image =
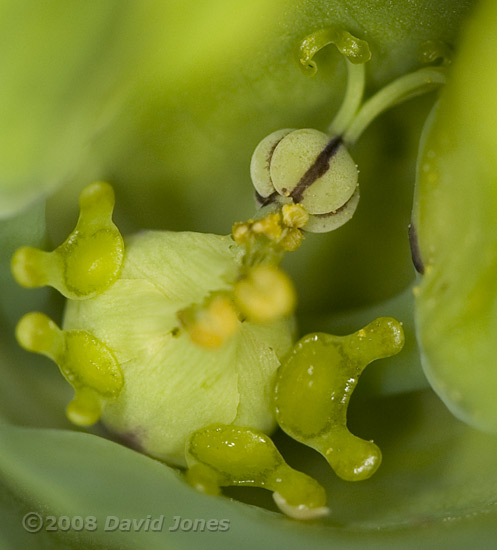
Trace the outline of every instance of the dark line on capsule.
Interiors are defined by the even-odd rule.
[[[258,205],[262,207],[266,206],[274,202],[278,194],[277,192],[274,192],[267,197],[264,197],[261,195],[256,191],[255,192],[255,198]]]
[[[409,240],[411,252],[412,261],[415,268],[418,273],[424,274],[425,270],[424,264],[422,260],[420,252],[418,239],[416,230],[414,224],[410,223],[408,227]]]
[[[337,152],[342,142],[341,136],[337,136],[331,140],[319,154],[314,162],[302,177],[290,195],[294,202],[298,203],[302,201],[304,192],[319,178],[325,174],[329,170],[330,160]]]

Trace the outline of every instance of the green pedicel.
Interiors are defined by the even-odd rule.
[[[322,454],[339,477],[351,481],[367,479],[376,471],[381,462],[381,452],[375,444],[352,435],[347,428],[347,409],[351,395],[364,368],[372,361],[394,355],[402,349],[404,341],[403,331],[400,323],[394,319],[384,317],[376,320],[351,335],[342,337],[319,333],[307,335],[297,343],[278,371],[275,393],[276,418],[281,428],[294,439],[313,448]]]
[[[97,182],[85,188],[80,197],[80,216],[76,227],[63,244],[50,253],[31,247],[24,247],[18,250],[12,260],[12,271],[18,283],[29,288],[49,285],[55,288],[68,299],[86,299],[101,293],[117,279],[121,269],[124,252],[124,243],[119,231],[112,221],[112,215],[114,204],[114,193],[110,184]]]

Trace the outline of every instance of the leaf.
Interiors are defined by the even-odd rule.
[[[497,76],[494,67],[497,38],[492,22],[497,18],[497,6],[488,0],[482,3],[464,34],[459,55],[456,59],[449,81],[425,137],[420,155],[414,217],[418,233],[421,256],[425,266],[425,274],[420,282],[416,302],[416,319],[425,372],[432,386],[456,416],[482,429],[497,432],[497,377],[496,360],[497,306],[497,117],[497,99],[488,91],[497,88]]]
[[[385,463],[370,481],[353,484],[337,480],[317,453],[305,452],[292,462],[311,468],[328,487],[330,503],[334,511],[328,520],[308,524],[283,517],[279,514],[219,497],[210,497],[196,492],[181,479],[177,472],[154,460],[109,441],[92,435],[63,431],[0,427],[0,484],[0,510],[6,547],[73,548],[148,548],[268,548],[282,549],[313,548],[415,548],[419,547],[465,549],[476,541],[483,547],[492,545],[497,531],[495,495],[496,476],[494,462],[497,443],[495,439],[467,428],[448,414],[429,391],[406,398],[385,401],[372,411],[369,430],[387,424],[390,432],[377,439],[384,448]],[[96,532],[82,531],[26,534],[21,527],[21,518],[31,510],[45,516],[96,516],[99,528]],[[163,530],[146,532],[104,531],[107,516],[141,519],[149,515],[153,518],[164,516]],[[230,524],[227,532],[171,532],[175,516],[188,519],[228,519]],[[279,439],[284,455],[294,443]],[[16,497],[7,508],[5,498]]]
[[[85,155],[88,143],[109,118],[122,92],[119,88],[126,84],[129,69],[137,62],[136,53],[127,45],[135,34],[129,22],[134,22],[136,14],[132,5],[127,7],[114,0],[99,3],[25,0],[16,1],[2,0],[0,4],[0,70],[3,76],[0,91],[0,149],[2,153],[0,167],[0,219],[14,215],[41,197],[45,197],[72,176]]]

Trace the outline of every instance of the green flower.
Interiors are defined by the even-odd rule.
[[[93,179],[111,179],[123,204],[115,215],[125,234],[143,228],[228,233],[232,222],[252,215],[249,161],[256,144],[277,128],[322,128],[340,104],[345,82],[343,59],[333,51],[319,53],[319,71],[312,80],[301,74],[293,51],[303,36],[336,22],[369,42],[373,54],[368,66],[368,95],[396,77],[418,68],[420,48],[431,39],[457,48],[453,70],[421,153],[414,221],[426,274],[418,281],[417,326],[425,369],[434,387],[455,413],[477,425],[495,429],[493,350],[494,316],[495,115],[493,53],[495,9],[489,0],[480,5],[459,40],[458,28],[467,17],[469,3],[355,2],[253,2],[241,7],[219,0],[205,4],[177,2],[96,3],[60,2],[2,2],[4,47],[0,56],[5,84],[1,92],[2,156],[0,167],[1,311],[2,315],[0,412],[2,416],[0,465],[2,538],[6,547],[216,547],[249,546],[373,548],[463,547],[493,544],[495,533],[495,437],[469,427],[453,417],[424,380],[414,337],[412,275],[406,231],[410,216],[414,164],[420,132],[435,98],[427,97],[404,105],[378,119],[352,153],[360,168],[361,201],[352,223],[329,235],[308,236],[306,244],[284,265],[296,280],[300,306],[298,314],[301,331],[352,332],[377,315],[392,315],[403,321],[407,347],[401,355],[364,373],[362,394],[351,404],[350,421],[360,435],[373,436],[383,450],[384,464],[372,479],[354,485],[334,478],[320,459],[280,434],[275,442],[293,467],[312,474],[327,488],[333,515],[305,526],[279,516],[263,497],[232,490],[235,501],[198,494],[185,484],[176,471],[100,435],[72,430],[62,415],[70,395],[51,365],[24,353],[14,342],[14,326],[24,312],[39,308],[60,322],[62,305],[48,292],[17,289],[7,269],[14,250],[24,245],[44,247],[48,239],[61,243],[73,223],[79,190]],[[42,531],[35,535],[22,530],[21,518],[32,510],[45,516],[96,517],[100,529]],[[107,517],[142,518],[165,516],[165,527],[160,531],[103,530]],[[175,517],[229,519],[229,530],[198,533],[170,530]],[[240,502],[253,499],[263,506],[254,508]],[[45,224],[44,198],[50,196]]]

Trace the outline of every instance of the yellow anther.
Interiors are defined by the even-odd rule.
[[[284,205],[282,208],[282,213],[283,223],[287,226],[291,228],[303,228],[309,219],[309,215],[303,206],[299,205]]]
[[[19,322],[16,328],[16,336],[19,343],[26,350],[42,354],[52,359],[58,366],[62,374],[75,390],[75,396],[72,402],[67,406],[67,414],[70,420],[77,424],[86,426],[95,423],[100,415],[102,401],[115,399],[119,394],[123,385],[123,376],[116,358],[109,348],[102,342],[86,331],[80,330],[62,330],[50,319],[44,314],[35,312],[25,315]]]
[[[242,313],[251,320],[257,322],[270,322],[291,314],[296,306],[296,292],[290,279],[281,269],[271,265],[260,265],[251,269],[246,277],[235,283],[234,294],[236,303]]]
[[[105,183],[94,183],[83,190],[80,197],[80,214],[77,225],[66,241],[52,252],[47,252],[29,247],[20,248],[13,257],[11,265],[13,274],[18,283],[29,288],[49,285],[60,291],[65,297],[73,299],[87,299],[101,293],[115,281],[120,272],[124,254],[124,243],[119,231],[112,221],[112,215],[114,204],[114,193],[111,186]]]
[[[283,238],[278,242],[283,249],[283,250],[291,252],[297,250],[303,242],[303,232],[299,229],[287,229]]]
[[[233,238],[237,244],[241,245],[247,242],[247,240],[250,234],[250,224],[246,222],[238,222],[233,225],[232,234]]]
[[[217,295],[208,300],[206,304],[199,306],[195,305],[178,313],[178,317],[182,326],[186,329],[194,343],[204,348],[213,349],[221,347],[237,330],[239,326],[238,316],[231,300],[225,296]]]
[[[277,241],[281,238],[283,230],[281,222],[281,215],[278,213],[272,213],[256,221],[252,225],[252,231],[257,234],[263,234],[269,239],[273,241]]]

